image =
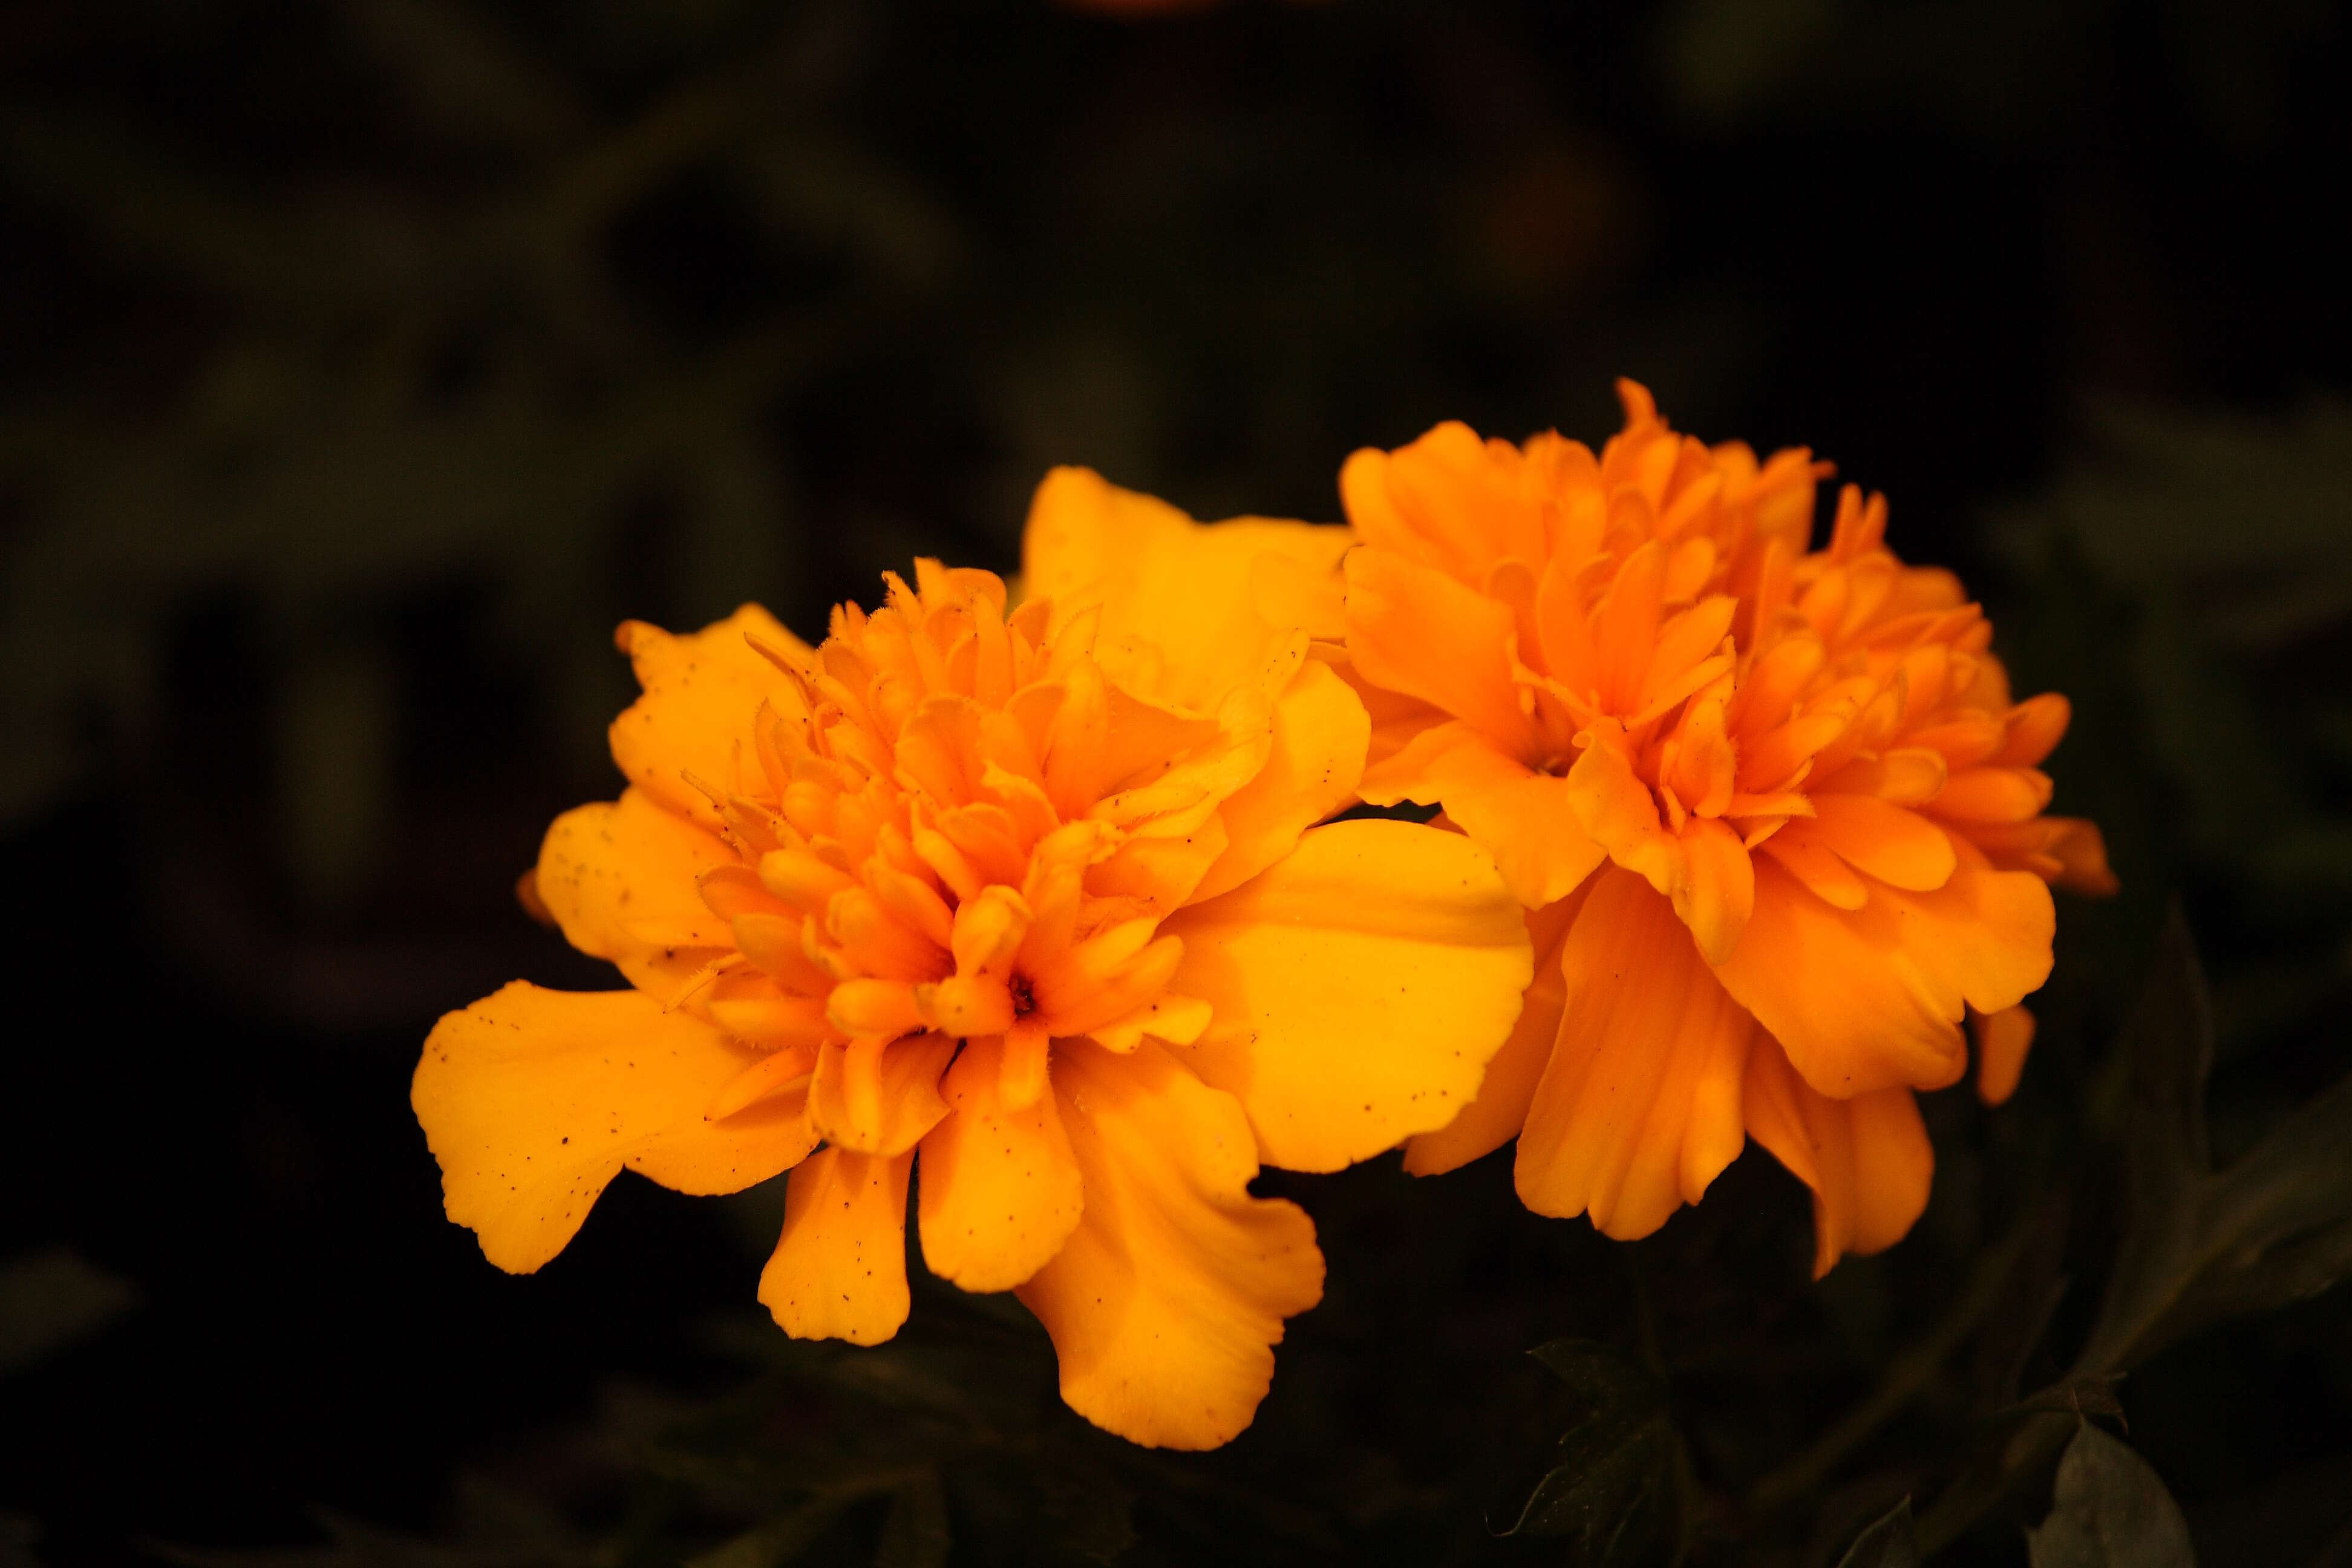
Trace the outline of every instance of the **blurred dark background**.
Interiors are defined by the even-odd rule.
[[[1843,1409],[1955,1289],[1978,1250],[2069,1181],[2076,1122],[2175,896],[2202,945],[2221,1022],[2214,1138],[2223,1155],[2343,1067],[2352,969],[2352,318],[2340,225],[2352,142],[2352,26],[2322,0],[1822,0],[1121,5],[440,0],[37,2],[0,10],[0,875],[11,908],[0,1148],[0,1562],[100,1563],[280,1548],[273,1562],[662,1561],[605,1544],[659,1508],[617,1455],[669,1411],[737,1385],[778,1194],[696,1204],[625,1176],[554,1266],[509,1279],[445,1220],[405,1083],[432,1019],[515,976],[590,989],[606,978],[519,912],[510,889],[556,812],[616,788],[602,732],[633,689],[609,634],[625,616],[692,626],[758,597],[803,631],[918,552],[1010,570],[1029,489],[1051,463],[1082,462],[1194,511],[1336,517],[1339,460],[1459,416],[1493,434],[1608,435],[1622,373],[1703,437],[1811,447],[1891,500],[1897,548],[1962,570],[1995,613],[2021,687],[2075,697],[2057,805],[2105,823],[2126,896],[2062,908],[2062,961],[2021,1101],[2000,1117],[1941,1096],[1937,1205],[1909,1243],[1811,1286],[1803,1195],[1752,1149],[1706,1205],[1632,1249],[1517,1211],[1501,1164],[1412,1187],[1388,1163],[1293,1191],[1318,1215],[1335,1267],[1328,1305],[1297,1322],[1260,1426],[1228,1454],[1129,1479],[1126,1521],[1071,1550],[1187,1561],[1254,1479],[1284,1493],[1267,1560],[1509,1557],[1487,1482],[1517,1462],[1526,1348],[1562,1333],[1649,1341],[1669,1373],[1702,1489],[1732,1496]],[[2133,1439],[2183,1500],[2208,1563],[2352,1562],[2352,1318],[2339,1294],[2203,1336],[2124,1385]],[[934,1291],[916,1310],[1018,1382],[1047,1444],[1088,1442],[1035,1391],[1042,1337]],[[1898,1474],[1982,1403],[1963,1364],[1886,1438]],[[1801,1562],[1842,1525],[1834,1495],[1707,1561]],[[904,1510],[838,1525],[811,1551],[868,1555],[929,1539]],[[950,1477],[955,1561],[1026,1561],[973,1522],[988,1492]],[[1960,1551],[2022,1563],[2016,1519],[1994,1515]],[[2089,1176],[2067,1246],[2109,1225]]]

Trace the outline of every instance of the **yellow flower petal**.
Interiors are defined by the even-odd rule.
[[[1597,878],[1563,948],[1564,1002],[1556,1047],[1532,1098],[1519,1143],[1515,1179],[1522,1200],[1534,1211],[1564,1218],[1585,1213],[1603,1234],[1627,1240],[1654,1232],[1682,1203],[1695,1203],[1744,1144],[1739,1085],[1752,1023],[1714,978],[1672,906],[1633,873],[1615,868]]]
[[[957,1047],[954,1038],[935,1032],[918,1034],[889,1041],[865,1039],[820,1047],[807,1106],[814,1131],[833,1145],[892,1158],[914,1147],[949,1110],[937,1087]]]
[[[534,880],[540,899],[574,947],[618,964],[633,982],[659,992],[680,968],[680,952],[694,949],[682,962],[688,972],[735,943],[728,924],[709,909],[697,885],[706,873],[739,864],[735,856],[713,833],[663,805],[646,789],[630,788],[615,802],[586,805],[559,816],[545,838]]]
[[[1054,1095],[1042,1095],[1019,1110],[1007,1107],[1000,1092],[1003,1043],[1000,1037],[968,1040],[944,1083],[950,1111],[920,1143],[919,1234],[928,1268],[969,1291],[1000,1291],[1024,1284],[1058,1251],[1078,1222],[1084,1201],[1081,1179]]]
[[[1185,943],[1171,988],[1211,1002],[1215,1019],[1186,1058],[1206,1081],[1234,1094],[1246,1110],[1267,1163],[1299,1170],[1333,1171],[1446,1123],[1474,1097],[1486,1064],[1508,1036],[1531,972],[1528,937],[1517,903],[1484,850],[1459,835],[1394,820],[1352,820],[1307,832],[1292,854],[1234,892],[1180,912],[1162,927]]]
[[[904,1243],[907,1187],[914,1156],[911,1152],[890,1158],[828,1148],[802,1162],[788,1180],[784,1222],[779,1242],[761,1278],[758,1299],[793,1338],[838,1339],[866,1346],[888,1341],[904,1322],[910,1310]]]
[[[1227,837],[1227,846],[1190,895],[1193,901],[1206,900],[1240,885],[1289,852],[1302,832],[1353,800],[1363,773],[1370,721],[1357,696],[1327,664],[1310,660],[1301,668],[1274,705],[1271,753],[1252,781],[1225,800],[1218,811]]]
[[[1362,794],[1374,804],[1392,805],[1408,800],[1442,805],[1449,819],[1494,853],[1499,869],[1522,903],[1535,909],[1555,902],[1580,885],[1607,854],[1584,830],[1573,807],[1568,779],[1534,771],[1495,747],[1480,731],[1463,722],[1447,722],[1428,730],[1382,763],[1367,770]]]
[[[1146,1446],[1201,1449],[1226,1443],[1247,1426],[1268,1388],[1285,1321],[1319,1300],[1324,1270],[1310,1219],[1290,1202],[1253,1198],[1246,1187],[1258,1170],[1247,1121],[1233,1099],[1199,1082],[1163,1049],[1146,1040],[1131,1056],[1117,1057],[1083,1045],[1056,1054],[1054,1089],[1086,1190],[1083,1215],[1061,1250],[1017,1293],[1046,1327],[1057,1351],[1063,1397],[1078,1414],[1108,1431]]]
[[[597,1195],[625,1165],[684,1192],[738,1192],[800,1161],[813,1145],[798,1093],[777,1096],[714,1123],[703,1115],[717,1092],[758,1058],[705,1021],[668,1011],[643,993],[562,994],[518,982],[440,1021],[429,1038],[413,1081],[412,1103],[441,1168],[449,1218],[476,1231],[490,1261],[512,1272],[532,1272],[562,1250],[578,1229]]]
[[[1503,1047],[1491,1060],[1473,1102],[1443,1129],[1412,1137],[1405,1145],[1404,1168],[1416,1176],[1446,1173],[1489,1153],[1518,1135],[1538,1083],[1552,1054],[1565,999],[1565,981],[1560,965],[1560,951],[1591,882],[1569,898],[1526,915],[1533,952],[1534,973],[1519,1016]]]
[[[625,622],[615,639],[633,661],[644,693],[610,728],[613,757],[626,776],[665,805],[709,828],[720,826],[718,809],[687,775],[721,791],[740,790],[758,771],[748,743],[753,718],[762,700],[800,707],[788,679],[751,645],[754,637],[797,660],[814,662],[814,653],[759,605],[746,604],[727,618],[694,634],[676,635],[641,622]]]
[[[1815,1278],[1825,1275],[1844,1253],[1875,1254],[1901,1239],[1924,1210],[1932,1181],[1935,1156],[1909,1089],[1891,1088],[1838,1100],[1821,1094],[1805,1082],[1769,1036],[1759,1036],[1749,1054],[1743,1095],[1747,1130],[1812,1190],[1816,1231]]]
[[[1272,617],[1301,613],[1307,588],[1329,581],[1351,540],[1346,528],[1251,518],[1202,525],[1164,501],[1112,486],[1090,469],[1061,467],[1049,473],[1034,498],[1024,544],[1024,585],[1029,596],[1052,598],[1062,614],[1096,603],[1103,608],[1102,642],[1109,648],[1139,646],[1152,650],[1163,676],[1146,694],[1197,709],[1233,686],[1254,678],[1285,634],[1312,628]],[[1271,554],[1295,570],[1259,571],[1259,559]]]

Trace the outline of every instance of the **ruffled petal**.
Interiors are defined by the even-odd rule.
[[[892,1338],[909,1312],[904,1237],[907,1188],[914,1157],[911,1152],[890,1157],[828,1148],[802,1162],[788,1179],[784,1223],[776,1248],[761,1277],[758,1298],[789,1335],[807,1339],[838,1339],[869,1346]]]
[[[1289,852],[1302,832],[1357,797],[1370,737],[1370,720],[1360,700],[1327,664],[1312,659],[1301,668],[1274,705],[1272,752],[1251,783],[1225,799],[1218,811],[1227,836],[1227,846],[1190,896],[1193,901],[1206,900],[1240,885]]]
[[[1619,868],[1597,878],[1560,954],[1565,995],[1556,1046],[1532,1099],[1519,1144],[1515,1180],[1523,1201],[1537,1213],[1566,1217],[1586,1213],[1601,1232],[1622,1240],[1651,1234],[1683,1203],[1695,1203],[1744,1145],[1739,1084],[1753,1024],[1715,980],[1671,904],[1637,876]]]
[[[698,879],[709,871],[739,864],[736,855],[710,831],[662,805],[646,789],[630,788],[616,802],[585,805],[558,817],[546,837],[533,880],[537,895],[574,948],[618,964],[633,983],[667,996],[675,972],[692,969],[735,943],[726,922],[714,914],[698,894]]]
[[[1214,1020],[1185,1058],[1206,1081],[1234,1095],[1247,1111],[1264,1159],[1280,1167],[1331,1172],[1447,1123],[1475,1095],[1486,1067],[1511,1030],[1531,973],[1529,942],[1519,908],[1484,850],[1468,839],[1433,827],[1387,820],[1351,820],[1307,833],[1292,854],[1224,898],[1181,910],[1161,928],[1184,942],[1171,989],[1212,1003]]]
[[[1255,676],[1277,640],[1299,631],[1336,636],[1337,566],[1351,538],[1343,527],[1246,517],[1204,526],[1162,500],[1115,487],[1089,469],[1060,467],[1048,474],[1034,497],[1024,543],[1024,586],[1028,595],[1053,599],[1061,613],[1099,604],[1103,616],[1101,640],[1107,648],[1132,646],[1157,650],[1161,673],[1149,694],[1194,708]]]
[[[625,622],[616,635],[617,644],[632,659],[644,694],[610,726],[611,751],[623,773],[665,806],[709,828],[720,826],[719,809],[688,775],[720,791],[736,792],[758,779],[758,763],[748,747],[757,710],[764,700],[799,711],[799,700],[785,676],[751,646],[753,637],[796,660],[814,664],[814,653],[758,605],[746,604],[727,618],[694,634],[676,635],[642,622]]]
[[[939,1032],[924,1032],[889,1040],[866,1039],[820,1046],[808,1102],[812,1127],[835,1146],[883,1156],[895,1156],[913,1148],[950,1110],[938,1085],[956,1050],[956,1040]]]
[[[564,994],[518,982],[441,1020],[428,1038],[413,1082],[412,1104],[442,1170],[448,1217],[477,1231],[487,1258],[511,1272],[531,1272],[560,1252],[576,1232],[599,1193],[625,1165],[683,1192],[731,1193],[767,1179],[803,1158],[813,1145],[800,1094],[775,1096],[714,1123],[703,1114],[716,1094],[758,1058],[707,1022],[663,1008],[642,992]]]
[[[1310,1219],[1291,1202],[1251,1197],[1246,1187],[1258,1170],[1247,1121],[1234,1099],[1198,1081],[1166,1050],[1146,1040],[1131,1056],[1115,1056],[1084,1044],[1056,1050],[1054,1089],[1085,1187],[1084,1213],[1065,1246],[1017,1294],[1046,1327],[1058,1352],[1062,1396],[1093,1424],[1143,1446],[1198,1449],[1219,1447],[1246,1427],[1268,1388],[1285,1321],[1319,1300],[1324,1270]]]
[[[1083,1206],[1082,1182],[1054,1094],[1044,1094],[1018,1110],[1007,1106],[1002,1096],[1003,1042],[999,1036],[969,1040],[943,1084],[951,1111],[920,1143],[919,1232],[926,1263],[932,1272],[971,1291],[1007,1290],[1028,1280],[1060,1249],[1079,1220]]]
[[[1816,816],[1788,825],[1840,856],[1856,870],[1904,889],[1928,890],[1944,886],[1958,866],[1952,841],[1946,832],[1919,815],[1875,796],[1825,792],[1812,796]]]
[[[1585,831],[1573,808],[1568,779],[1534,771],[1497,748],[1481,731],[1454,721],[1424,731],[1386,761],[1367,771],[1362,794],[1374,804],[1392,805],[1408,800],[1442,805],[1448,817],[1493,854],[1505,879],[1524,905],[1537,909],[1555,902],[1580,885],[1607,854]]]
[[[1412,1137],[1405,1145],[1404,1169],[1413,1175],[1433,1175],[1449,1172],[1489,1153],[1518,1135],[1538,1083],[1552,1054],[1564,1003],[1565,981],[1559,964],[1560,951],[1591,882],[1574,895],[1526,916],[1533,951],[1533,978],[1524,997],[1521,1013],[1506,1042],[1489,1064],[1473,1102],[1443,1129]]]
[[[1716,973],[1732,994],[1780,1039],[1790,1060],[1817,1089],[1839,1098],[1895,1087],[1937,1088],[1950,1084],[1966,1068],[1959,1026],[1966,1005],[1992,1013],[2015,1005],[2047,979],[2055,913],[2047,888],[2030,873],[1993,871],[1969,848],[1948,884],[1930,892],[1906,892],[1864,878],[1869,896],[1860,910],[1840,910],[1819,900],[1769,856],[1758,858],[1756,910],[1738,945]]]
[[[1388,551],[1365,548],[1346,556],[1348,643],[1357,673],[1374,684],[1427,701],[1484,732],[1505,753],[1527,756],[1535,742],[1532,722],[1521,710],[1507,652],[1517,625],[1510,608],[1431,568]]]
[[[1989,1014],[1971,1013],[1971,1021],[1979,1052],[1978,1091],[1980,1100],[1990,1107],[2002,1104],[2014,1093],[2035,1034],[2036,1021],[2030,1009],[2021,1005]]]
[[[1900,1241],[1925,1209],[1933,1176],[1934,1153],[1910,1089],[1894,1087],[1839,1100],[1822,1095],[1808,1084],[1769,1035],[1759,1034],[1748,1056],[1744,1097],[1747,1131],[1812,1190],[1816,1233],[1815,1278],[1824,1276],[1844,1253],[1874,1254]]]

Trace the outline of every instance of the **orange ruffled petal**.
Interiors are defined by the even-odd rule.
[[[476,1231],[488,1260],[511,1272],[532,1272],[558,1254],[576,1233],[600,1192],[625,1165],[679,1191],[707,1194],[740,1191],[800,1162],[813,1145],[798,1093],[772,1097],[718,1121],[704,1116],[715,1095],[758,1058],[700,1018],[667,1011],[642,992],[564,994],[518,982],[441,1020],[429,1037],[413,1081],[412,1103],[440,1166],[449,1218]]]
[[[1957,1080],[1967,1062],[1959,1026],[1967,1005],[1991,1013],[2014,1005],[2048,978],[2055,910],[2046,886],[2030,874],[1993,871],[1970,851],[1944,888],[1911,893],[1864,879],[1868,900],[1852,912],[1823,902],[1769,855],[1757,861],[1756,910],[1739,944],[1716,973],[1734,996],[1781,1041],[1790,1060],[1818,1091],[1843,1097],[1897,1086],[1939,1088]]]
[[[1622,1240],[1651,1234],[1684,1203],[1696,1203],[1744,1144],[1739,1087],[1753,1024],[1712,976],[1670,903],[1632,873],[1614,868],[1597,879],[1561,951],[1564,1002],[1556,1045],[1528,1108],[1515,1169],[1517,1190],[1529,1209],[1559,1217],[1589,1215],[1597,1229]]]
[[[1227,844],[1190,895],[1197,902],[1234,889],[1288,854],[1305,830],[1355,799],[1364,771],[1371,723],[1360,700],[1328,664],[1313,660],[1304,664],[1276,701],[1273,712],[1272,750],[1255,778],[1223,801],[1219,812]]]
[[[1926,1206],[1933,1174],[1934,1152],[1910,1089],[1897,1086],[1836,1100],[1811,1088],[1769,1035],[1759,1035],[1748,1055],[1744,1098],[1747,1130],[1812,1191],[1816,1230],[1815,1278],[1824,1276],[1844,1253],[1872,1254],[1892,1246],[1906,1235]]]
[[[801,663],[814,663],[814,653],[758,605],[744,605],[729,617],[694,634],[677,635],[636,620],[625,623],[615,635],[619,648],[632,659],[643,693],[610,727],[611,752],[625,775],[664,805],[709,828],[721,826],[719,808],[689,778],[724,793],[740,789],[758,763],[748,746],[750,721],[763,700],[797,704],[784,676],[753,645],[753,638]]]
[[[951,1110],[920,1143],[919,1228],[926,1263],[932,1272],[969,1290],[998,1292],[1026,1282],[1061,1248],[1078,1222],[1084,1205],[1083,1184],[1055,1095],[1043,1093],[1024,1107],[1013,1108],[1003,1095],[1004,1044],[1000,1036],[968,1041],[943,1084]]]
[[[671,1000],[691,973],[734,944],[733,934],[699,895],[698,883],[707,873],[739,864],[738,858],[717,836],[640,788],[630,788],[616,802],[585,805],[560,816],[547,833],[533,881],[541,901],[573,947],[615,963],[633,984]]]
[[[1408,800],[1442,805],[1448,818],[1494,854],[1498,868],[1520,901],[1529,909],[1549,906],[1579,887],[1607,855],[1578,820],[1568,779],[1533,770],[1496,748],[1481,731],[1465,723],[1448,721],[1426,730],[1388,760],[1366,771],[1362,795],[1374,805],[1392,805]]]
[[[1979,1052],[1978,1094],[1982,1102],[1990,1106],[2002,1105],[2014,1092],[2035,1035],[2036,1022],[2032,1012],[2021,1005],[1990,1014],[1970,1014]]]
[[[1246,1120],[1236,1101],[1182,1071],[1167,1051],[1147,1041],[1124,1058],[1082,1045],[1056,1057],[1054,1088],[1085,1188],[1084,1214],[1059,1253],[1017,1292],[1054,1339],[1066,1403],[1099,1426],[1145,1446],[1195,1449],[1219,1447],[1247,1426],[1269,1387],[1285,1321],[1320,1299],[1324,1268],[1310,1220],[1295,1204],[1250,1196],[1247,1187],[1258,1168]]]
[[[761,1277],[758,1298],[782,1329],[796,1338],[836,1338],[868,1346],[893,1338],[910,1310],[904,1239],[907,1189],[914,1154],[882,1156],[829,1148],[802,1162],[788,1180],[784,1222],[777,1247]]]

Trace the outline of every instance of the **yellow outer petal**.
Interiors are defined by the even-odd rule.
[[[800,701],[788,679],[750,645],[754,636],[796,658],[814,662],[814,652],[758,605],[746,604],[727,618],[694,634],[676,635],[641,622],[624,623],[615,640],[632,658],[644,694],[610,726],[611,752],[625,774],[663,805],[709,828],[719,826],[719,816],[709,797],[686,781],[688,773],[722,791],[736,791],[757,779],[760,769],[751,746],[754,719],[761,700],[774,701],[780,712],[800,712]]]
[[[1844,1253],[1874,1254],[1899,1241],[1924,1211],[1932,1182],[1935,1157],[1910,1089],[1894,1087],[1840,1100],[1822,1095],[1806,1082],[1769,1036],[1759,1032],[1749,1053],[1743,1096],[1747,1130],[1812,1190],[1816,1231],[1815,1278],[1825,1275]]]
[[[735,943],[730,927],[706,906],[697,886],[703,874],[740,861],[713,833],[663,805],[646,790],[631,788],[617,802],[585,805],[558,817],[546,835],[534,880],[540,899],[574,948],[620,965],[632,981],[661,993],[683,950],[700,949],[683,961],[688,970]]]
[[[1063,1246],[1083,1212],[1083,1185],[1054,1094],[1045,1094],[1019,1110],[1006,1107],[1000,1090],[1003,1048],[1001,1036],[969,1039],[944,1083],[950,1111],[920,1143],[919,1232],[926,1263],[932,1272],[972,1292],[1011,1289],[1031,1279]]]
[[[1521,1197],[1534,1212],[1565,1217],[1585,1213],[1603,1234],[1628,1240],[1657,1230],[1681,1204],[1696,1201],[1744,1145],[1739,1085],[1753,1023],[1714,979],[1670,903],[1633,873],[1616,868],[1598,878],[1561,952],[1565,997],[1556,1047],[1531,1101],[1518,1149],[1515,1179]]]
[[[1448,817],[1495,856],[1499,869],[1523,905],[1538,909],[1557,901],[1582,884],[1607,855],[1579,822],[1568,779],[1534,771],[1496,747],[1482,731],[1454,721],[1428,730],[1366,774],[1363,795],[1374,804],[1392,805],[1408,800],[1442,805]]]
[[[702,1114],[718,1091],[757,1058],[707,1022],[663,1008],[642,993],[563,994],[517,982],[464,1010],[445,1016],[429,1037],[413,1082],[412,1103],[441,1168],[449,1218],[478,1231],[486,1257],[509,1272],[532,1272],[562,1250],[578,1229],[597,1195],[625,1165],[684,1192],[738,1192],[800,1161],[813,1145],[799,1094],[774,1097],[715,1123]]]
[[[1317,585],[1336,601],[1337,563],[1352,541],[1346,528],[1248,517],[1204,526],[1162,500],[1115,487],[1089,469],[1062,467],[1047,474],[1033,501],[1024,543],[1024,588],[1028,596],[1053,598],[1063,614],[1096,603],[1103,609],[1101,644],[1109,650],[1129,642],[1158,652],[1161,676],[1149,694],[1197,709],[1255,676],[1278,644],[1302,630],[1331,637],[1339,628],[1328,613],[1316,616],[1329,625],[1302,625],[1287,618],[1307,612]]]
[[[1538,1083],[1552,1054],[1564,1004],[1565,983],[1559,962],[1561,949],[1591,882],[1574,895],[1526,916],[1533,949],[1534,972],[1520,1015],[1504,1046],[1491,1060],[1474,1101],[1444,1128],[1408,1140],[1403,1168],[1416,1176],[1447,1173],[1490,1152],[1518,1135]]]
[[[1274,705],[1272,752],[1253,781],[1225,800],[1219,809],[1228,845],[1191,894],[1191,901],[1202,901],[1235,888],[1287,854],[1306,829],[1353,801],[1363,773],[1371,724],[1360,699],[1326,663],[1314,659],[1303,665]]]
[[[1247,1121],[1234,1100],[1192,1078],[1170,1052],[1147,1040],[1131,1056],[1117,1057],[1083,1043],[1057,1048],[1054,1087],[1086,1191],[1083,1215],[1063,1248],[1017,1293],[1045,1326],[1056,1347],[1063,1396],[1075,1411],[1103,1428],[1144,1446],[1199,1449],[1219,1447],[1246,1427],[1269,1387],[1285,1321],[1319,1300],[1324,1270],[1310,1219],[1291,1202],[1251,1197],[1246,1187],[1258,1170]]]
[[[1517,905],[1484,850],[1460,835],[1395,820],[1352,820],[1307,832],[1291,855],[1224,898],[1181,911],[1162,927],[1185,943],[1171,988],[1211,1002],[1214,1019],[1186,1058],[1206,1081],[1234,1095],[1248,1112],[1262,1157],[1279,1167],[1332,1172],[1448,1122],[1475,1095],[1486,1065],[1512,1029],[1531,970],[1529,940]]]
[[[788,1181],[784,1224],[775,1250],[761,1274],[758,1297],[782,1328],[795,1338],[837,1338],[866,1346],[886,1342],[903,1325],[909,1310],[904,1237],[907,1188],[914,1155],[879,1156],[828,1148],[802,1162]]]

